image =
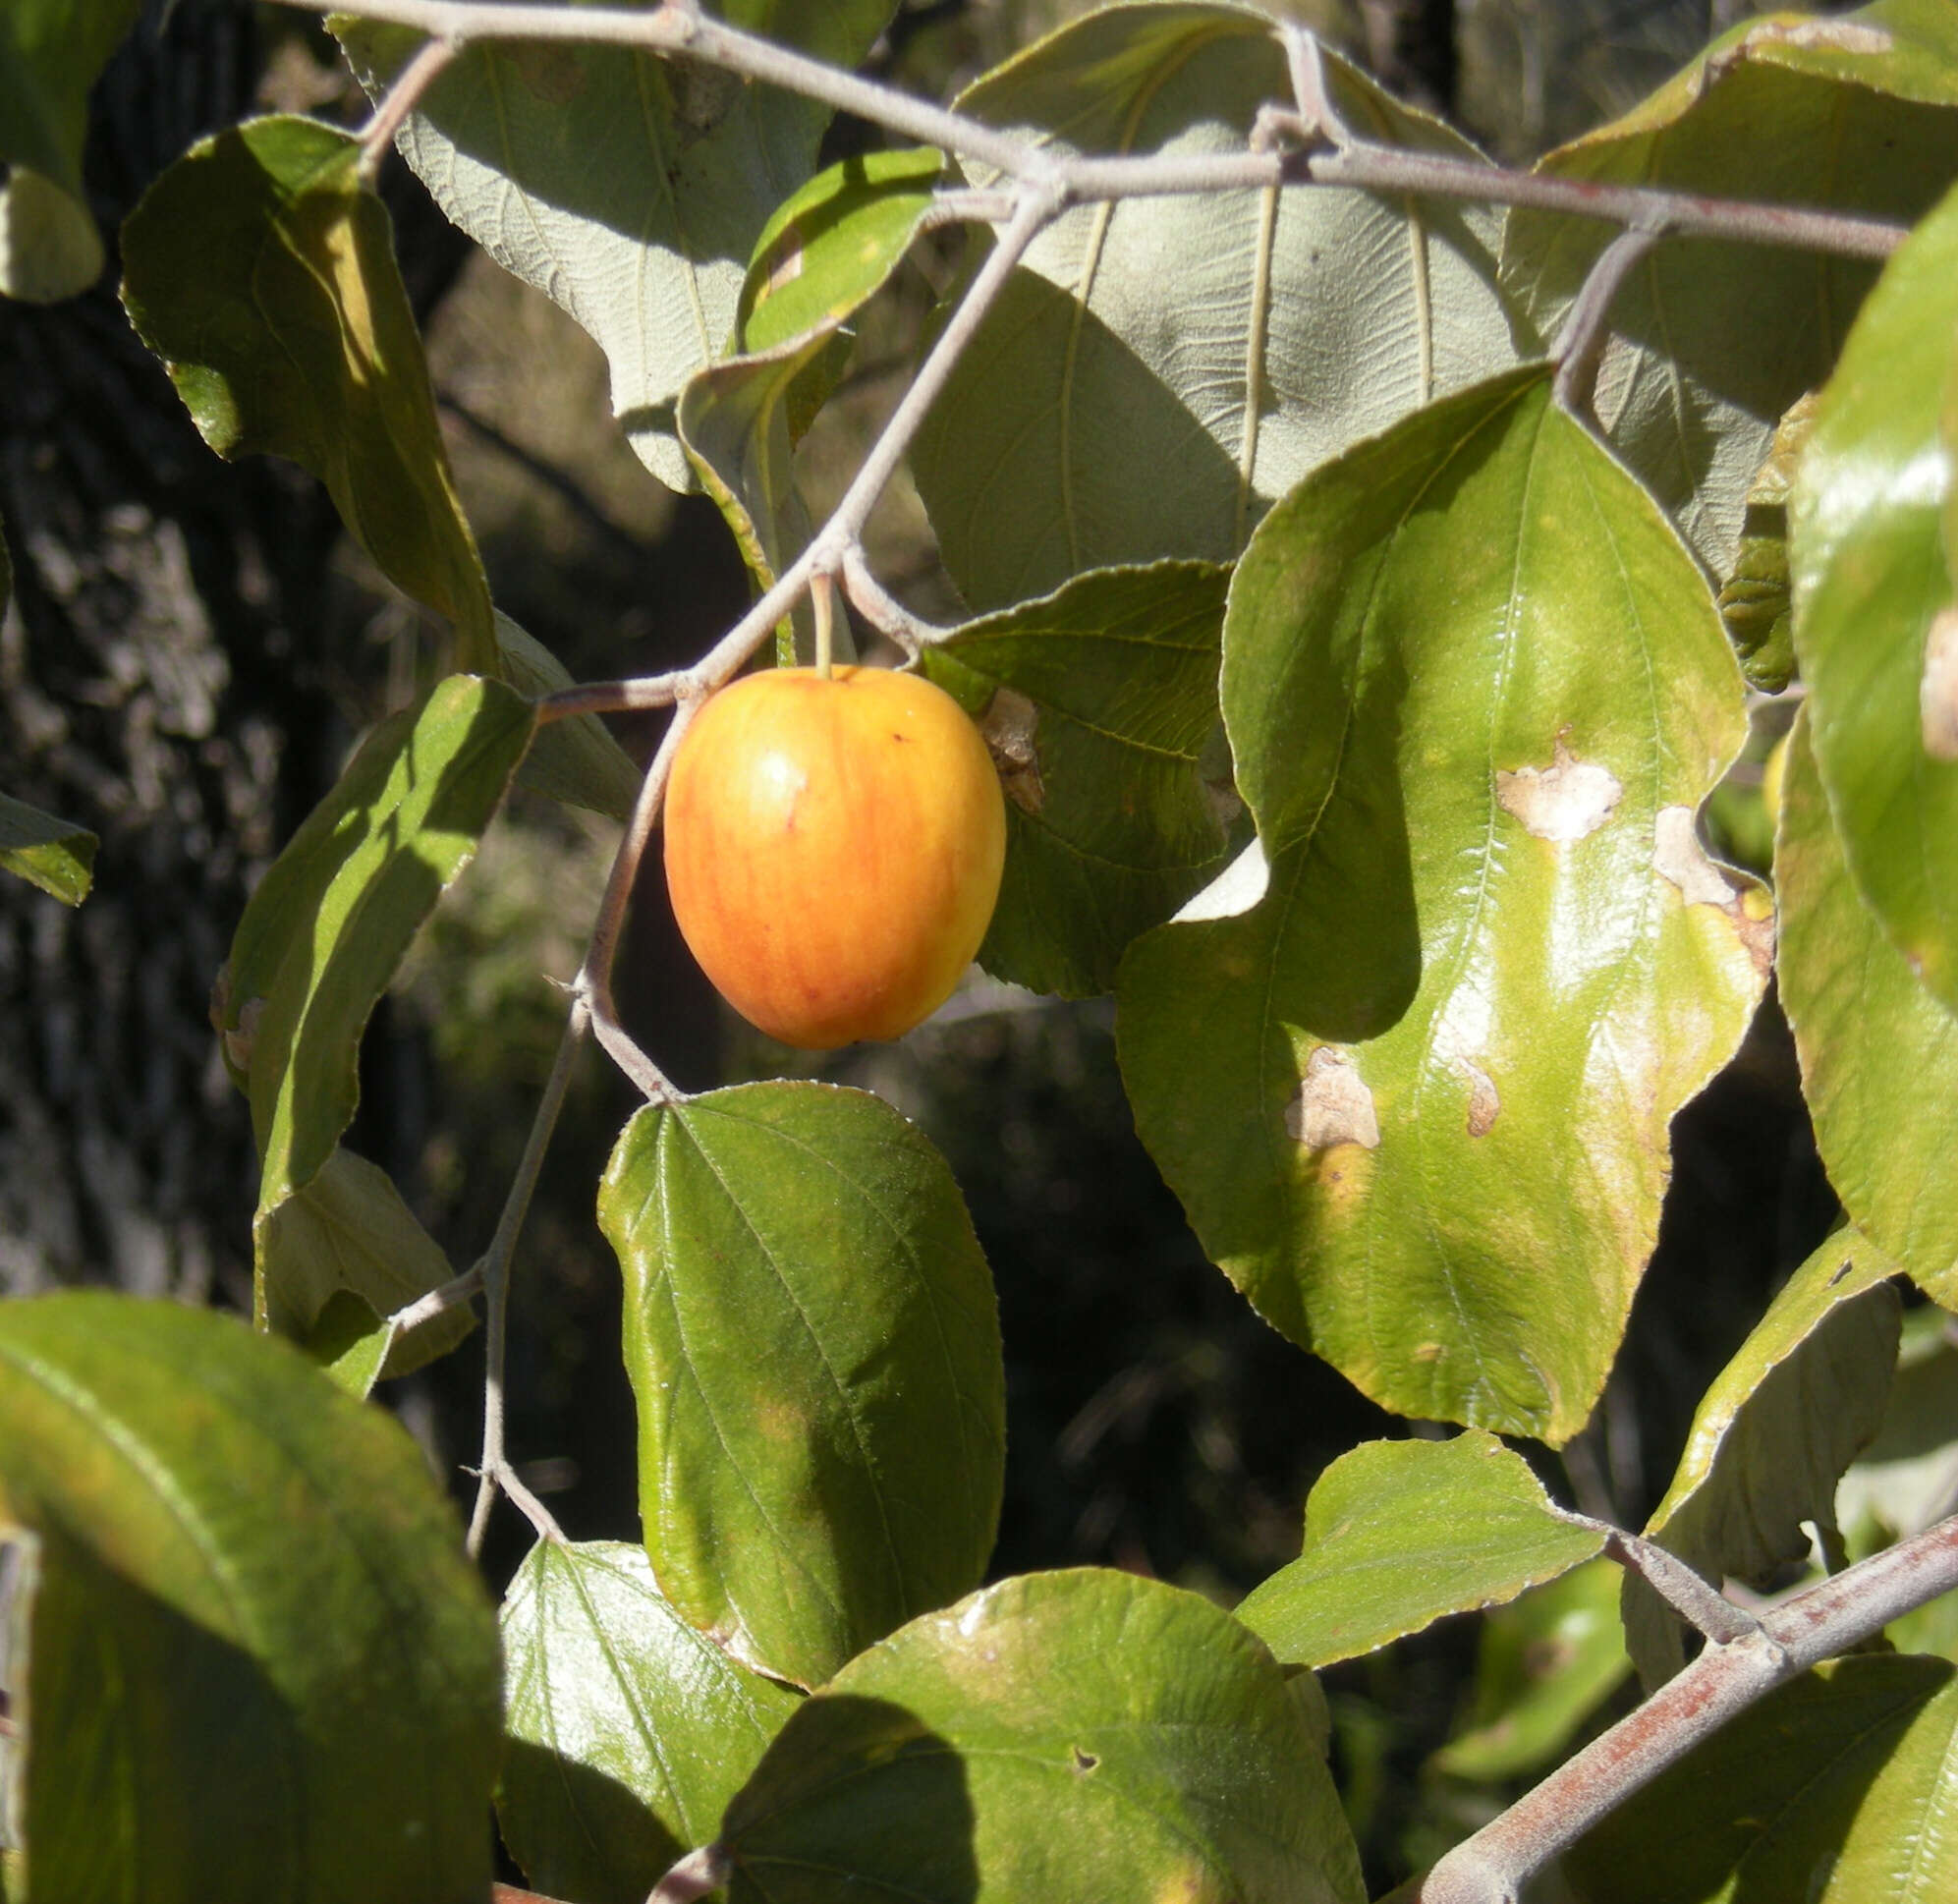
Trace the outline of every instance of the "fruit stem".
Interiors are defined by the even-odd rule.
[[[829,574],[817,570],[810,577],[815,630],[814,670],[817,677],[824,680],[831,678],[832,664],[834,599],[834,581]]]

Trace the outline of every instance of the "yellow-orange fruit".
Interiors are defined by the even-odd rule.
[[[988,751],[970,719],[948,695],[919,675],[838,666],[827,679],[809,669],[777,669],[747,676],[708,700],[677,750],[666,798],[664,859],[671,899],[683,936],[709,979],[743,1017],[773,1037],[804,1048],[828,1049],[861,1038],[894,1038],[925,1018],[948,996],[980,944],[997,899],[1005,848],[1004,803]]]

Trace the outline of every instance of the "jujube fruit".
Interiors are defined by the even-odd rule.
[[[685,940],[715,987],[750,1022],[778,1040],[812,1050],[900,1036],[931,1013],[951,992],[984,936],[997,897],[1005,849],[1005,804],[986,745],[956,700],[919,675],[839,665],[826,676],[806,668],[777,668],[745,677],[706,700],[677,749],[666,798],[663,860],[676,918]]]

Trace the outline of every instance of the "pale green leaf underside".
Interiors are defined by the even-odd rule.
[[[1853,1230],[1835,1234],[1804,1262],[1702,1400],[1671,1485],[1645,1531],[1718,1587],[1727,1576],[1765,1586],[1776,1567],[1810,1551],[1804,1521],[1833,1527],[1836,1482],[1879,1427],[1896,1358],[1900,1304],[1887,1282],[1896,1266]],[[1630,1650],[1649,1685],[1668,1677],[1684,1663],[1679,1621],[1643,1580],[1627,1575],[1623,1611]]]
[[[624,1544],[539,1541],[520,1567],[506,1595],[502,1617],[506,1685],[505,1748],[497,1806],[500,1830],[534,1887],[587,1904],[639,1904],[680,1855],[714,1838],[722,1812],[783,1721],[802,1703],[796,1694],[740,1666],[682,1619],[657,1592],[644,1550]]]
[[[641,1503],[645,1541],[661,1591],[683,1614],[747,1664],[801,1685],[819,1684],[848,1658],[916,1613],[951,1600],[980,1578],[994,1537],[1003,1482],[1004,1377],[992,1283],[950,1170],[923,1136],[875,1096],[809,1084],[751,1084],[637,1115],[620,1138],[601,1188],[598,1216],[626,1273],[625,1355],[639,1409]]]
[[[1925,212],[1958,170],[1958,56],[1947,0],[1886,0],[1832,23],[1787,14],[1740,25],[1632,113],[1549,154],[1538,168],[1549,176],[1674,189],[1910,220]],[[1614,299],[1595,410],[1615,447],[1674,517],[1711,574],[1731,573],[1748,485],[1783,411],[1827,374],[1876,268],[1867,261],[1791,249],[1669,238],[1645,260]],[[1612,229],[1597,220],[1519,208],[1509,216],[1502,241],[1502,282],[1542,335],[1552,335]]]
[[[1604,1541],[1599,1528],[1577,1523],[1554,1507],[1523,1459],[1486,1432],[1473,1428],[1448,1441],[1371,1441],[1339,1458],[1321,1475],[1307,1502],[1304,1553],[1253,1592],[1236,1615],[1267,1642],[1282,1662],[1316,1667],[1376,1650],[1451,1614],[1499,1604],[1598,1555]]]
[[[1120,1054],[1142,1133],[1211,1255],[1267,1318],[1394,1410],[1563,1441],[1589,1418],[1656,1232],[1672,1114],[1728,1060],[1759,998],[1768,947],[1764,895],[1703,854],[1694,814],[1745,738],[1743,686],[1705,582],[1648,496],[1550,398],[1545,378],[1524,371],[1444,400],[1320,470],[1264,520],[1234,580],[1224,641],[1223,705],[1242,788],[1271,864],[1265,896],[1241,917],[1171,924],[1136,942],[1118,981]]]
[[[1233,1899],[1242,1904],[1358,1904],[1365,1894],[1352,1838],[1304,1712],[1268,1652],[1222,1611],[1193,1595],[1136,1576],[1079,1569],[1010,1580],[912,1623],[856,1660],[791,1718],[723,1820],[734,1904],[825,1904],[842,1896],[910,1899],[915,1904],[1105,1904],[1110,1900]]]
[[[1138,198],[1075,209],[1039,237],[921,433],[913,466],[951,574],[976,609],[1039,595],[1084,570],[1173,556],[1230,560],[1260,513],[1311,468],[1404,412],[1515,362],[1519,346],[1494,286],[1495,218],[1482,207],[1387,201],[1355,192],[1315,189]],[[1054,151],[1188,154],[1241,150],[1260,105],[1291,99],[1285,58],[1265,16],[1226,5],[1119,6],[1063,28],[976,84],[958,103],[976,117],[1036,136]],[[1340,109],[1371,138],[1454,156],[1475,156],[1458,136],[1394,101],[1330,53],[1328,75]]]

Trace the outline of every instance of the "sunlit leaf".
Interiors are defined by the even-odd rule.
[[[1797,650],[1809,689],[1810,737],[1853,880],[1919,980],[1949,1010],[1958,1012],[1958,572],[1943,533],[1958,448],[1939,428],[1940,410],[1958,380],[1958,191],[1954,191],[1892,261],[1858,321],[1823,397],[1790,506]]]
[[[0,1306],[0,1525],[31,1532],[34,1556],[28,1660],[8,1716],[26,1738],[26,1823],[34,1900],[140,1898],[147,1904],[204,1904],[213,1899],[361,1899],[363,1904],[476,1904],[491,1876],[484,1817],[497,1758],[499,1660],[493,1612],[423,1455],[390,1418],[351,1400],[294,1351],[207,1311],[80,1291]]]
[[[1958,1022],[1916,980],[1855,889],[1817,771],[1805,712],[1795,726],[1784,770],[1774,867],[1784,915],[1777,962],[1780,998],[1794,1034],[1818,1146],[1831,1184],[1853,1222],[1928,1291],[1949,1306],[1958,1304],[1958,1177],[1949,1166],[1958,1149]]]
[[[1862,1656],[1843,1659],[1775,1690],[1621,1806],[1566,1855],[1566,1872],[1582,1904],[1740,1904],[1740,1900],[1803,1900],[1805,1904],[1940,1904],[1958,1891],[1958,1786],[1949,1773],[1958,1746],[1958,1679],[1950,1662],[1924,1658]]]
[[[1236,1612],[1285,1662],[1319,1666],[1375,1650],[1451,1614],[1504,1603],[1526,1590],[1584,1563],[1601,1551],[1603,1534],[1557,1511],[1525,1462],[1488,1433],[1474,1428],[1448,1441],[1371,1441],[1339,1458],[1321,1475],[1307,1502],[1304,1553],[1250,1595]]]
[[[1049,597],[972,622],[924,651],[923,668],[979,720],[1000,766],[1008,800],[1008,854],[1000,897],[979,958],[988,970],[1034,989],[1079,996],[1109,989],[1121,952],[1140,931],[1160,924],[1217,869],[1226,839],[1220,809],[1235,798],[1205,778],[1218,770],[1204,756],[1217,727],[1218,646],[1228,571],[1203,563],[1167,563],[1145,569],[1104,571],[1078,578]]]
[[[1538,170],[1563,179],[1648,186],[1909,220],[1925,213],[1958,172],[1958,22],[1947,0],[1881,0],[1856,14],[1824,21],[1787,13],[1743,22],[1630,114],[1548,154]],[[1732,573],[1749,482],[1782,412],[1827,375],[1876,267],[1869,261],[1820,252],[1671,237],[1652,252],[1616,295],[1597,389],[1596,411],[1614,445],[1677,519],[1700,557],[1716,577]],[[1560,320],[1614,228],[1595,218],[1519,208],[1507,219],[1502,246],[1502,281],[1545,336]]]
[[[1613,1561],[1599,1557],[1531,1591],[1488,1615],[1482,1626],[1468,1726],[1433,1756],[1430,1764],[1449,1775],[1482,1781],[1505,1779],[1538,1770],[1564,1750],[1578,1730],[1632,1671],[1619,1618],[1621,1568]]]
[[[1135,943],[1118,980],[1120,1052],[1140,1130],[1210,1254],[1268,1319],[1392,1409],[1564,1441],[1589,1418],[1656,1233],[1672,1115],[1728,1060],[1760,996],[1770,934],[1764,894],[1706,858],[1694,814],[1746,737],[1743,685],[1704,580],[1650,499],[1529,371],[1445,399],[1315,474],[1265,519],[1234,578],[1224,637],[1223,705],[1239,778],[1270,868],[1262,899],[1242,915],[1172,923]]]
[[[476,41],[435,81],[400,138],[401,148],[447,215],[511,272],[551,297],[600,344],[610,361],[613,407],[643,462],[670,487],[690,489],[695,481],[676,433],[675,407],[687,379],[728,349],[749,258],[773,210],[811,175],[830,107],[709,67],[618,46]],[[815,9],[785,0],[744,0],[717,10],[734,23],[847,69],[857,67],[891,15],[889,0],[847,0]],[[400,71],[420,40],[405,28],[341,18],[335,28],[358,71],[374,90]]]
[[[1419,405],[1514,363],[1518,348],[1494,283],[1495,217],[1484,208],[1318,188],[1140,197],[1075,208],[1037,240],[920,434],[913,467],[949,569],[971,605],[983,610],[1042,593],[1089,569],[1175,556],[1230,560],[1262,510],[1319,462]],[[1034,134],[1054,153],[1242,152],[1260,106],[1292,98],[1285,56],[1264,15],[1229,5],[1119,6],[1062,28],[968,88],[959,107],[985,122]],[[1371,139],[1470,158],[1474,148],[1328,53],[1329,84],[1340,111]]]
[[[254,1221],[254,1304],[261,1325],[302,1344],[358,1394],[365,1394],[375,1378],[408,1373],[451,1350],[474,1327],[474,1314],[466,1305],[454,1308],[403,1336],[388,1335],[386,1317],[448,1280],[454,1274],[445,1254],[416,1219],[387,1173],[355,1153],[336,1148],[317,1172],[274,1204],[258,1209]]]
[[[1852,1230],[1835,1234],[1801,1265],[1701,1402],[1671,1484],[1645,1531],[1717,1586],[1727,1577],[1766,1586],[1777,1568],[1810,1552],[1804,1521],[1833,1527],[1836,1483],[1855,1455],[1877,1432],[1895,1362],[1900,1307],[1888,1280],[1896,1266]],[[1624,1592],[1625,1625],[1632,1655],[1649,1685],[1668,1677],[1685,1662],[1679,1621],[1645,1582],[1628,1574]]]
[[[35,302],[52,302],[85,291],[102,271],[105,252],[87,203],[83,172],[89,91],[101,70],[140,11],[140,0],[14,0],[0,15],[0,294]]]
[[[79,906],[89,891],[98,837],[88,830],[0,793],[0,868],[27,880],[69,906]]]
[[[321,1169],[357,1108],[357,1046],[368,1014],[439,895],[467,865],[502,799],[532,729],[530,705],[498,683],[455,675],[440,683],[422,702],[380,723],[262,879],[241,920],[213,1006],[228,1065],[250,1095],[262,1163],[259,1204],[272,1206]]]
[[[749,1776],[770,1738],[801,1702],[796,1694],[738,1665],[685,1621],[657,1593],[643,1549],[621,1544],[541,1540],[519,1568],[506,1596],[501,1623],[506,1662],[506,1747],[496,1808],[503,1836],[533,1885],[585,1904],[641,1904],[668,1867],[689,1849],[714,1838],[723,1809]]]
[[[952,1599],[980,1579],[994,1538],[1003,1483],[1004,1373],[992,1283],[950,1169],[921,1134],[873,1095],[809,1084],[751,1085],[639,1112],[619,1139],[600,1190],[599,1220],[625,1270],[625,1358],[639,1407],[641,1500],[645,1544],[661,1591],[683,1615],[748,1665],[810,1686],[908,1618]]]
[[[830,1904],[841,1896],[901,1897],[919,1904],[1108,1904],[1108,1900],[1240,1899],[1242,1904],[1358,1904],[1365,1896],[1356,1852],[1321,1756],[1277,1665],[1241,1626],[1199,1596],[1133,1575],[1080,1569],[1009,1580],[908,1626],[850,1664],[790,1718],[726,1815],[720,1838],[732,1861],[731,1904]]]

